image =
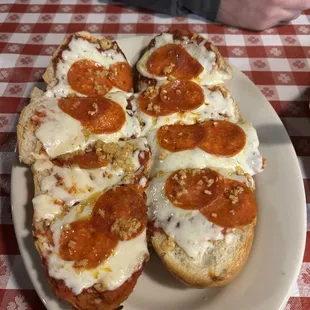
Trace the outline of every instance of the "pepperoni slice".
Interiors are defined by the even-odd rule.
[[[185,50],[184,53],[186,54],[185,59],[185,60],[180,68],[173,73],[173,76],[177,78],[178,79],[184,80],[188,79],[189,80],[198,76],[203,70],[203,66],[195,59]]]
[[[217,199],[220,193],[223,181],[223,177],[216,171],[207,168],[205,169],[189,169],[179,170],[171,174],[166,181],[165,186],[165,194],[168,198],[176,207],[184,209],[194,209],[198,210],[209,205]]]
[[[203,208],[200,210],[203,215],[207,217],[207,219],[215,224],[225,228],[234,228],[244,226],[252,223],[255,218],[257,214],[257,206],[254,194],[247,186],[242,183],[235,180],[225,179],[224,184],[224,191],[222,195],[218,199],[208,206]]]
[[[150,56],[146,63],[146,67],[149,73],[159,76],[166,76],[171,75],[177,70],[181,67],[184,61],[184,54],[185,56],[184,50],[180,45],[174,44],[167,44],[156,49]]]
[[[137,236],[145,229],[147,222],[146,212],[147,212],[145,200],[138,190],[131,186],[119,186],[109,190],[100,197],[96,203],[93,215],[93,224],[100,229],[101,225],[106,226],[106,225],[110,228],[110,232],[113,236],[117,236],[121,240],[129,240]]]
[[[70,68],[68,72],[67,77],[68,82],[72,89],[80,93],[85,95],[94,97],[99,96],[104,96],[112,87],[112,82],[108,78],[108,70],[103,66],[99,64],[94,61],[86,59],[82,59],[75,62]]]
[[[146,228],[147,222],[147,210],[144,196],[140,191],[132,186],[119,186],[111,189],[106,192],[99,197],[94,206],[91,216],[87,219],[79,220],[69,224],[69,227],[64,227],[61,233],[59,254],[64,260],[71,261],[75,261],[74,267],[79,268],[93,268],[97,266],[109,257],[113,252],[120,240],[129,240],[134,238],[142,232]]]
[[[209,121],[204,123],[205,133],[205,137],[199,146],[203,150],[208,153],[215,155],[227,157],[231,157],[239,153],[244,147],[246,143],[246,137],[245,133],[241,127],[233,123],[226,121],[220,120],[222,121]]]
[[[113,252],[118,243],[118,238],[108,234],[104,234],[102,231],[98,231],[93,225],[92,220],[79,220],[70,224],[69,229],[63,229],[60,238],[60,246],[59,253],[61,258],[67,261],[75,261],[74,267],[79,268],[94,268],[109,257]],[[101,229],[102,230],[108,231],[108,226],[103,223]]]
[[[109,79],[115,87],[127,92],[131,91],[133,87],[133,83],[132,72],[130,65],[126,62],[118,62],[118,63],[111,65],[109,69],[109,76],[108,74]]]
[[[160,97],[159,90],[158,88],[153,86],[149,86],[146,90],[141,93],[138,98],[138,103],[140,108],[145,114],[156,117],[169,115],[174,113],[178,111],[179,110],[175,107],[171,107],[163,102]]]
[[[60,109],[74,118],[80,121],[84,127],[88,128],[92,133],[98,134],[109,133],[113,133],[119,131],[125,123],[126,117],[125,113],[122,107],[117,103],[113,101],[106,98],[96,98],[74,97],[69,98],[61,98],[58,102]]]
[[[102,167],[107,166],[109,162],[107,159],[103,159],[99,157],[96,153],[96,151],[90,151],[92,152],[88,152],[81,154],[74,154],[66,155],[59,157],[54,160],[53,161],[54,164],[61,167],[66,167],[77,166],[81,168],[82,169],[93,169]]]
[[[195,109],[202,105],[204,101],[204,96],[202,88],[196,83],[191,81],[174,80],[165,85],[161,90],[160,95],[161,101],[171,108],[172,107],[180,111],[187,111]]]
[[[159,145],[163,148],[171,152],[177,152],[185,150],[193,149],[198,146],[204,137],[204,126],[197,124],[193,125],[174,125],[164,126],[159,129],[157,133],[157,137]]]

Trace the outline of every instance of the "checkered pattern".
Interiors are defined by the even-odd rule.
[[[309,108],[310,90],[310,9],[290,24],[258,33],[207,23],[201,17],[193,16],[172,18],[162,14],[157,14],[144,10],[137,10],[106,1],[88,0],[12,0],[0,2],[0,161],[0,309],[13,310],[44,309],[29,280],[21,259],[13,230],[10,203],[10,176],[11,164],[16,145],[16,124],[19,113],[28,100],[29,93],[33,86],[41,86],[43,82],[41,76],[54,50],[67,34],[84,29],[92,33],[117,38],[139,34],[152,34],[165,31],[172,27],[190,30],[208,35],[210,40],[219,47],[220,51],[233,64],[243,71],[258,87],[270,102],[282,120],[290,136],[299,159],[302,170],[307,198],[308,208],[310,212],[310,112]],[[307,245],[301,272],[291,291],[291,297],[285,310],[310,310],[310,217],[309,215]]]

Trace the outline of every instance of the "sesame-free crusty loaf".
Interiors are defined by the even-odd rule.
[[[223,286],[229,283],[235,278],[246,263],[251,249],[254,236],[255,220],[253,223],[241,229],[235,229],[229,240],[220,240],[212,241],[213,246],[212,250],[204,255],[203,259],[198,261],[191,258],[174,242],[163,232],[156,231],[151,238],[151,244],[161,259],[163,263],[174,276],[181,281],[190,286],[199,288],[219,286]]]
[[[17,126],[17,138],[19,155],[19,159],[26,164],[31,165],[34,161],[33,153],[40,153],[41,148],[41,144],[34,134],[35,130],[35,123],[30,121],[31,119],[37,106],[38,106],[40,102],[39,98],[43,95],[43,91],[35,87],[32,91],[30,95],[30,103],[22,110]]]

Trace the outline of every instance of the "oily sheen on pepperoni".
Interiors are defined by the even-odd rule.
[[[118,238],[115,236],[109,235],[97,230],[94,226],[92,220],[79,220],[70,224],[70,229],[64,230],[63,228],[60,239],[60,246],[59,253],[62,259],[68,261],[75,260],[74,267],[94,268],[109,257],[112,254],[118,243]],[[102,230],[108,229],[107,225],[102,224]]]
[[[224,188],[221,195],[218,199],[208,206],[201,209],[200,212],[210,221],[215,224],[225,228],[232,228],[241,227],[252,223],[255,218],[257,214],[257,206],[254,194],[247,186],[242,183],[235,180],[225,179],[224,184]]]
[[[123,235],[117,235],[117,231],[112,231],[111,233],[118,236],[122,240],[128,240],[134,238],[142,232],[146,226],[147,222],[146,212],[147,212],[145,200],[141,193],[135,188],[131,186],[119,186],[109,190],[99,198],[95,205],[93,219],[94,225],[100,229],[102,222],[101,216],[102,218],[102,210],[104,213],[104,224],[110,227],[120,219],[124,219],[123,223],[120,223],[120,228],[125,228],[124,225],[134,224],[136,222],[141,225],[135,225],[136,229],[131,228],[131,233],[129,238],[127,238]]]
[[[86,59],[82,59],[75,62],[70,68],[67,75],[68,82],[72,89],[80,93],[85,95],[94,97],[99,96],[104,96],[113,86],[111,82],[108,77],[109,71],[103,66],[99,64],[94,61]]]
[[[178,79],[189,80],[198,76],[203,70],[202,65],[187,52],[181,45],[177,44],[167,44],[156,49],[150,56],[146,64],[147,69],[149,73],[159,76],[169,76],[171,75]]]
[[[112,84],[116,87],[124,91],[128,92],[132,90],[133,86],[133,82],[132,71],[130,65],[126,62],[119,62],[110,66],[109,70],[109,74],[108,77]]]
[[[96,98],[74,97],[69,98],[61,98],[58,102],[60,109],[64,112],[68,114],[72,117],[80,121],[84,127],[88,128],[91,132],[96,134],[113,133],[119,131],[125,123],[126,117],[125,113],[121,106],[117,103],[113,101],[106,98]]]
[[[197,108],[203,104],[204,100],[204,96],[202,88],[194,82],[190,81],[175,80],[170,82],[161,88],[160,97],[163,103],[169,106],[170,108],[173,107],[179,111],[186,111],[193,110]]]
[[[160,146],[165,149],[171,152],[177,152],[196,148],[204,138],[204,126],[197,124],[193,125],[167,125],[160,128],[157,133],[157,139]]]
[[[185,54],[183,49],[180,45],[174,44],[169,44],[162,46],[155,50],[150,56],[146,64],[147,70],[152,74],[159,76],[165,76],[170,75],[181,67],[184,61]]]
[[[173,73],[173,76],[178,79],[185,80],[189,80],[198,76],[203,70],[203,66],[195,59],[185,50],[184,51],[185,55],[185,60],[180,68]]]
[[[116,247],[119,241],[133,239],[145,229],[147,222],[147,212],[145,199],[139,191],[132,186],[128,185],[115,187],[107,191],[98,198],[94,206],[91,216],[87,219],[79,220],[71,223],[67,229],[63,228],[60,238],[60,248],[59,255],[65,260],[75,260],[74,267],[92,268],[96,267],[110,256]]]
[[[205,169],[186,169],[173,172],[166,181],[165,186],[165,194],[172,204],[179,208],[186,209],[191,209],[198,210],[209,205],[217,199],[220,193],[221,187],[222,189],[223,177],[219,173],[213,170],[207,168]]]
[[[66,167],[77,166],[81,168],[82,169],[93,169],[107,166],[109,162],[107,159],[101,159],[96,153],[96,151],[92,151],[90,152],[86,152],[82,154],[71,154],[63,156],[61,156],[57,158],[52,161],[55,165],[62,167]]]
[[[204,123],[205,132],[205,136],[204,140],[200,143],[199,147],[206,152],[214,155],[227,157],[231,157],[239,153],[244,147],[246,143],[246,135],[241,127],[233,123],[226,121],[221,120],[219,121],[208,121]]]

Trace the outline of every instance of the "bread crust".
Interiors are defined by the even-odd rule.
[[[254,237],[254,231],[256,220],[245,227],[234,230],[234,240],[228,245],[225,240],[212,241],[213,249],[204,256],[204,263],[198,262],[192,259],[174,242],[162,231],[155,231],[151,238],[151,242],[153,247],[166,267],[177,279],[190,286],[198,288],[213,287],[217,287],[226,285],[232,281],[238,274],[244,266],[248,258],[252,245]],[[167,242],[175,244],[169,248],[166,246]]]
[[[233,101],[233,104],[234,112],[236,116],[237,122],[242,122],[243,120],[242,114],[239,107],[235,101],[232,97],[228,89],[225,85],[226,84],[219,84],[221,85],[211,86],[207,88],[215,88],[213,87],[219,88],[222,93],[224,97],[225,98],[229,96],[230,95]],[[208,86],[204,86],[206,87]]]
[[[20,161],[26,164],[31,165],[34,161],[33,153],[35,153],[39,151],[41,147],[41,144],[34,134],[35,130],[34,126],[31,121],[32,116],[35,109],[39,103],[37,99],[42,96],[44,92],[38,88],[35,87],[31,92],[30,97],[30,103],[22,110],[17,126],[17,140],[19,156]]]

